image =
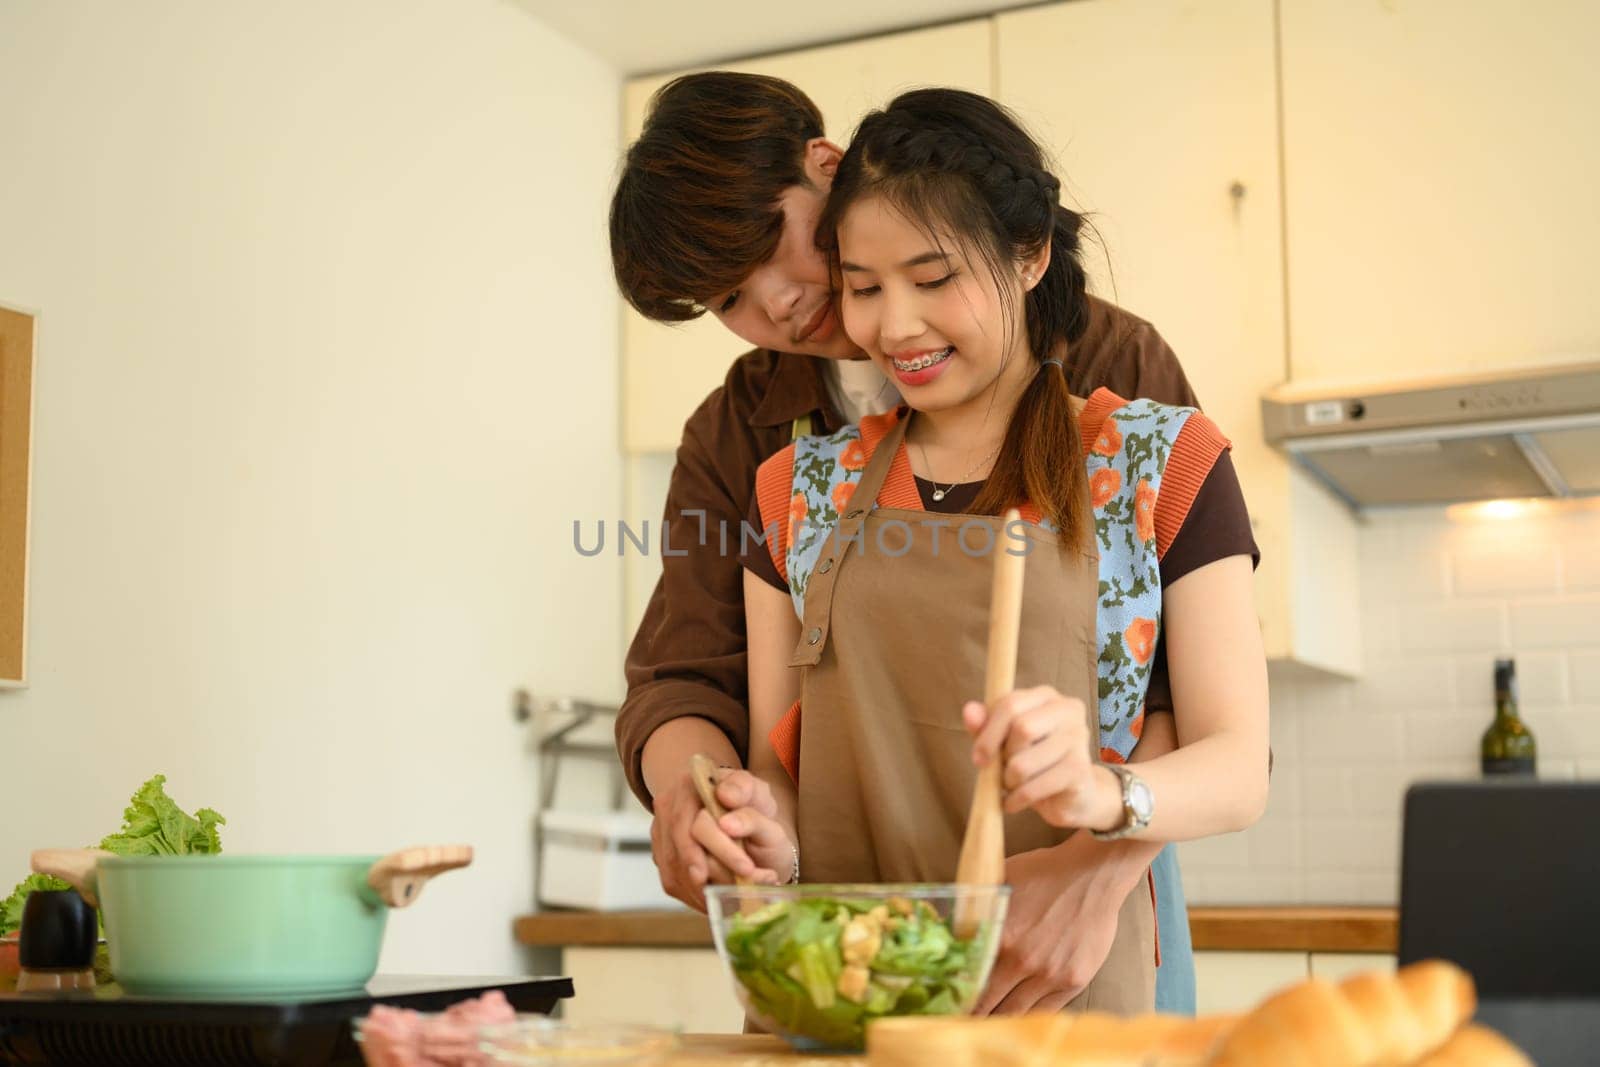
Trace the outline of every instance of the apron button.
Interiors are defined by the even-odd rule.
[[[818,569],[819,573],[825,574],[832,570],[833,563],[833,559],[831,558],[825,558],[819,565]]]
[[[822,635],[822,630],[819,628],[812,628],[807,635],[807,640],[808,644],[815,645],[820,642]]]

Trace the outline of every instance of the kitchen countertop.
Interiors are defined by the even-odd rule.
[[[685,1034],[679,1051],[662,1062],[664,1067],[764,1067],[769,1064],[780,1064],[784,1067],[865,1067],[865,1056],[817,1055],[797,1052],[779,1038],[768,1035],[719,1035]]]
[[[1196,951],[1277,951],[1394,953],[1398,945],[1398,914],[1395,908],[1321,906],[1191,907],[1190,928]],[[518,918],[513,925],[518,942],[538,946],[643,947],[709,947],[712,942],[707,918],[687,909],[624,912],[546,911]],[[830,1058],[835,1065],[849,1062]]]

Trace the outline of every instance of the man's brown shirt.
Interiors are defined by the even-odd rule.
[[[663,571],[625,661],[628,692],[616,722],[617,749],[631,788],[648,807],[651,800],[642,775],[642,754],[647,739],[661,724],[681,716],[697,716],[717,724],[743,758],[748,751],[747,664],[740,533],[752,500],[757,467],[791,441],[795,419],[810,417],[815,432],[832,432],[842,421],[829,402],[823,359],[756,349],[735,360],[722,386],[708,396],[686,423],[665,505],[669,549],[662,556]],[[1083,337],[1071,346],[1065,363],[1069,385],[1074,395],[1085,396],[1102,386],[1126,398],[1145,398],[1194,407],[1199,403],[1171,349],[1150,324],[1110,304],[1091,298],[1090,323]]]

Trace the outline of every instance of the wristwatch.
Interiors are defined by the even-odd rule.
[[[1137,834],[1148,826],[1153,815],[1154,805],[1153,794],[1146,782],[1124,765],[1108,763],[1103,765],[1118,777],[1120,782],[1124,819],[1122,825],[1107,831],[1090,831],[1094,839],[1104,841],[1114,841]]]

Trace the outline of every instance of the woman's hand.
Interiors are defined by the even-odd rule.
[[[1013,814],[1031,807],[1051,825],[1109,830],[1123,823],[1120,781],[1095,758],[1086,707],[1081,700],[1065,696],[1049,685],[1013,691],[986,708],[982,702],[970,701],[963,708],[963,722],[974,738],[974,762],[981,768],[996,759],[1003,759],[1004,811]]]
[[[726,769],[717,772],[716,795],[725,812],[719,821],[702,807],[691,826],[691,836],[705,851],[736,878],[748,878],[758,884],[779,884],[791,880],[796,857],[793,832],[779,820],[776,800],[768,783],[748,770]],[[717,881],[717,872],[713,864],[710,880]]]

